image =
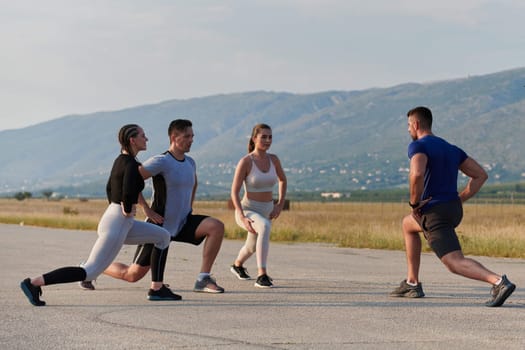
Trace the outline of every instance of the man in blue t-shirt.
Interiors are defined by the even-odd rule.
[[[455,229],[460,223],[463,215],[462,204],[477,193],[489,176],[478,163],[461,149],[434,135],[431,130],[432,124],[432,113],[427,107],[416,107],[408,112],[408,131],[413,140],[408,147],[410,162],[409,180],[411,213],[404,217],[402,225],[407,258],[407,278],[401,282],[400,286],[390,293],[391,296],[416,298],[423,297],[424,293],[419,278],[421,247],[421,239],[419,233],[423,232],[428,243],[437,256],[450,271],[465,277],[486,282],[492,284],[491,299],[485,305],[495,307],[502,305],[515,289],[515,285],[509,281],[505,275],[500,276],[487,269],[477,261],[464,257]],[[458,170],[470,178],[465,188],[458,194],[457,186]]]

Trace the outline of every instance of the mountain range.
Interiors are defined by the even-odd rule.
[[[198,162],[199,197],[227,196],[237,161],[246,151],[251,128],[257,123],[265,122],[273,128],[273,143],[271,151],[279,156],[287,174],[290,194],[306,192],[338,192],[349,194],[353,191],[406,186],[408,170],[407,147],[410,140],[407,130],[406,111],[418,105],[428,106],[434,114],[433,132],[461,147],[489,172],[489,183],[519,182],[525,177],[525,143],[520,141],[525,129],[525,67],[490,74],[426,83],[408,83],[386,88],[375,88],[358,91],[329,91],[307,94],[261,91],[218,95],[182,100],[178,99],[114,111],[105,111],[82,115],[69,115],[21,129],[0,131],[0,163],[0,194],[7,195],[20,191],[35,192],[49,190],[69,196],[104,196],[105,184],[113,161],[119,151],[117,133],[122,124],[137,123],[144,128],[149,139],[148,150],[139,154],[141,161],[168,148],[167,128],[171,119],[186,118],[193,121],[195,137],[190,155]]]

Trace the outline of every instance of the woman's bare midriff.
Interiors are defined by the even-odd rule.
[[[262,202],[266,202],[273,201],[273,193],[271,192],[247,192],[246,195],[247,198],[251,200]]]

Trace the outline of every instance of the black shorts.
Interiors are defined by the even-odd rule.
[[[461,222],[463,215],[462,203],[459,199],[449,202],[437,204],[426,210],[418,220],[423,230],[424,235],[429,245],[435,253],[440,259],[445,255],[453,251],[462,250],[455,229]]]
[[[209,217],[205,215],[198,215],[188,214],[186,222],[179,232],[174,238],[172,235],[171,240],[174,241],[188,243],[195,245],[200,245],[206,237],[199,238],[195,237],[196,231],[198,227],[202,221]],[[144,244],[138,246],[134,256],[133,263],[138,264],[143,267],[150,266],[151,255],[154,245],[152,244]]]

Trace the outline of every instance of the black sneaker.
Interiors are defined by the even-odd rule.
[[[486,302],[486,306],[491,307],[498,307],[502,305],[508,297],[512,294],[516,287],[514,284],[507,279],[506,275],[501,276],[502,282],[498,285],[494,285],[491,290],[491,300]]]
[[[425,295],[422,288],[422,284],[420,283],[419,283],[415,286],[409,285],[406,280],[403,280],[400,284],[400,286],[393,290],[390,294],[390,296],[394,297],[398,297],[419,298],[424,297]]]
[[[230,270],[238,279],[243,280],[250,280],[251,278],[247,273],[247,269],[242,266],[238,266],[232,265],[230,269]]]
[[[35,306],[43,306],[46,304],[45,301],[40,300],[39,297],[42,293],[41,287],[37,287],[31,284],[30,279],[31,278],[25,278],[20,284],[20,286],[22,290],[28,299],[30,303],[34,305]]]
[[[265,275],[258,276],[256,281],[254,285],[257,287],[262,288],[272,288],[273,286],[272,280],[268,275],[264,274]]]
[[[183,298],[179,295],[174,293],[165,285],[164,285],[158,290],[149,289],[147,299],[153,301],[167,301],[171,300],[173,301],[180,300]]]

